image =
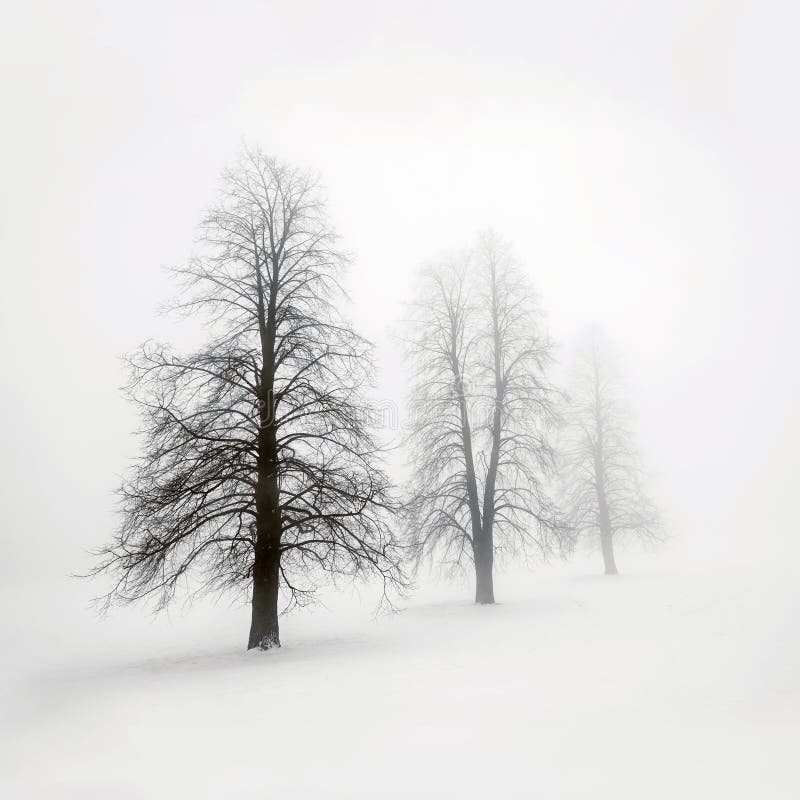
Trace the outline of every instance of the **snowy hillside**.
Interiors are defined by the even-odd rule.
[[[196,608],[190,614],[143,625],[138,613],[97,624],[87,616],[82,632],[64,629],[40,647],[36,670],[25,669],[23,629],[3,632],[6,643],[17,642],[6,662],[7,711],[2,715],[3,798],[405,798],[409,797],[794,798],[800,796],[796,759],[800,730],[800,642],[797,585],[789,572],[731,570],[705,573],[666,568],[651,558],[617,579],[592,575],[595,562],[500,577],[498,606],[475,607],[464,586],[430,586],[396,615],[372,619],[357,598],[335,600],[336,606],[292,615],[284,621],[284,646],[280,651],[245,653],[246,609]]]

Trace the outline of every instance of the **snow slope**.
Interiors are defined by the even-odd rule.
[[[144,624],[136,611],[99,624],[87,616],[71,630],[66,623],[43,641],[34,623],[41,615],[22,606],[3,632],[7,647],[0,796],[10,798],[436,798],[440,797],[635,798],[800,798],[797,756],[800,751],[800,590],[795,571],[723,569],[712,572],[660,566],[657,558],[640,559],[616,580],[594,575],[595,561],[499,577],[497,606],[477,608],[468,602],[469,586],[429,586],[399,613],[374,619],[356,596],[336,596],[329,608],[291,614],[283,623],[284,649],[268,653],[243,653],[247,609],[197,608],[190,614]]]

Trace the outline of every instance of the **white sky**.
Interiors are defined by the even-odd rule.
[[[734,0],[576,2],[555,3],[271,2],[4,3],[0,48],[0,167],[3,357],[1,526],[4,545],[0,573],[24,575],[35,564],[54,576],[86,567],[80,548],[100,543],[114,526],[112,489],[136,447],[129,434],[136,422],[117,390],[123,378],[117,358],[147,337],[173,335],[154,310],[171,292],[160,267],[186,258],[202,208],[214,199],[217,175],[244,137],[286,159],[319,170],[330,193],[332,218],[357,260],[350,279],[355,325],[378,343],[382,396],[400,402],[406,394],[396,346],[388,333],[400,318],[416,267],[445,248],[462,246],[479,229],[490,225],[512,240],[543,296],[553,332],[566,346],[590,322],[601,323],[622,353],[649,463],[676,533],[690,552],[709,551],[754,535],[769,541],[795,533],[795,480],[800,471],[797,374],[798,199],[800,123],[796,37],[800,15],[793,3]]]

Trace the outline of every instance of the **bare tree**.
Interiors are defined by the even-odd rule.
[[[315,178],[254,150],[245,150],[236,167],[224,173],[221,200],[202,221],[202,255],[177,272],[183,291],[176,308],[186,313],[204,312],[214,338],[190,355],[179,355],[166,346],[149,343],[131,361],[130,395],[143,414],[143,453],[121,490],[123,522],[111,545],[101,550],[96,572],[112,572],[116,583],[104,601],[125,603],[152,596],[159,608],[167,605],[186,576],[192,577],[197,592],[240,587],[251,593],[252,619],[247,648],[279,647],[279,596],[291,605],[312,599],[318,574],[380,577],[386,590],[403,583],[399,548],[386,521],[394,506],[361,392],[372,376],[370,345],[347,326],[338,310],[343,297],[339,277],[348,260],[336,245]]]
[[[634,536],[652,540],[661,539],[662,529],[658,510],[644,490],[644,475],[626,410],[620,396],[620,384],[598,332],[594,331],[579,352],[571,389],[563,451],[564,501],[572,529],[577,537],[583,536],[599,542],[603,556],[606,575],[617,575],[614,545],[622,536]]]
[[[547,555],[559,542],[563,531],[557,511],[544,487],[554,468],[554,452],[550,443],[557,397],[546,376],[551,360],[551,344],[544,334],[537,299],[506,244],[492,233],[485,233],[474,248],[433,265],[424,272],[411,325],[409,356],[414,371],[409,429],[413,471],[406,511],[406,526],[417,561],[430,554],[450,568],[459,568],[471,559],[476,573],[476,603],[494,603],[493,568],[496,554],[530,553],[531,548]]]

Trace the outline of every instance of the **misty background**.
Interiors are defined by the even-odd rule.
[[[243,137],[288,161],[318,170],[330,195],[330,217],[355,260],[347,280],[354,326],[377,344],[378,400],[405,404],[406,385],[399,344],[393,336],[418,268],[429,258],[470,241],[476,230],[491,226],[512,242],[540,294],[563,361],[586,324],[599,323],[619,352],[653,485],[673,536],[670,547],[690,562],[796,558],[796,480],[800,467],[797,288],[800,115],[797,100],[799,10],[792,3],[702,0],[689,2],[569,2],[558,3],[95,3],[5,3],[0,43],[2,206],[0,237],[5,285],[2,296],[2,579],[9,598],[34,585],[57,603],[62,592],[90,598],[94,586],[72,584],[66,574],[87,569],[86,549],[100,544],[117,525],[113,493],[136,448],[136,416],[117,390],[125,378],[119,358],[148,336],[181,342],[192,333],[156,313],[174,289],[163,269],[188,257],[202,211],[215,198],[220,170],[234,157]],[[402,454],[394,454],[393,470],[402,472]],[[73,602],[61,614],[84,613]]]

